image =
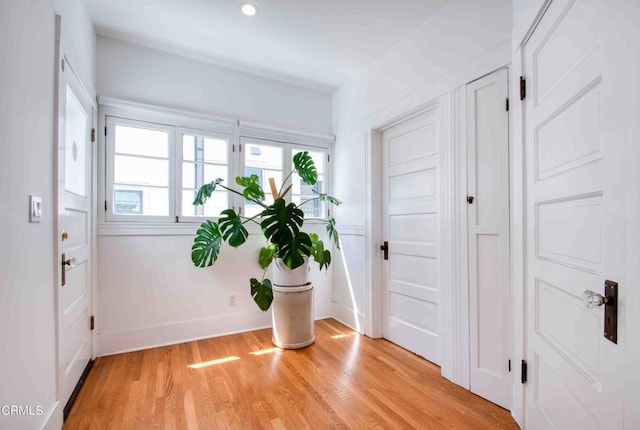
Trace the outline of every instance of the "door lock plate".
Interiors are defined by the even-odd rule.
[[[617,344],[617,324],[618,314],[617,316],[618,308],[618,283],[613,281],[605,280],[604,321],[604,337],[615,344]]]

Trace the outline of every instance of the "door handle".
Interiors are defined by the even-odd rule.
[[[389,248],[388,241],[384,241],[383,245],[380,246],[380,250],[384,251],[383,252],[384,260],[388,260],[388,252]]]
[[[583,294],[583,303],[588,309],[592,309],[601,306],[607,302],[607,298],[601,295],[590,290],[585,290]]]
[[[604,305],[604,337],[617,345],[617,322],[618,300],[618,284],[619,283],[607,280],[605,283],[605,292],[604,296],[589,290],[585,290],[583,294],[583,303],[589,310]]]
[[[66,257],[65,253],[63,253],[61,259],[62,260],[61,265],[61,284],[63,287],[66,283],[66,269],[67,267],[71,268],[75,267],[74,262],[75,262],[75,258],[71,259],[66,259]]]

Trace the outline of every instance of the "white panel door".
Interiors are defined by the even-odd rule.
[[[624,184],[617,179],[623,165],[623,142],[616,134],[615,120],[617,105],[612,93],[612,74],[605,59],[617,49],[605,50],[603,45],[602,18],[611,4],[602,0],[554,0],[548,8],[523,50],[527,84],[525,109],[527,254],[526,291],[527,355],[529,371],[526,393],[525,425],[530,429],[622,429],[623,342],[616,344],[604,338],[604,307],[588,309],[583,305],[583,292],[588,289],[604,295],[604,279],[620,281],[621,303],[624,307],[624,228]],[[623,320],[619,318],[619,332],[624,331]]]
[[[388,243],[388,259],[383,264],[383,337],[435,363],[440,363],[438,335],[438,306],[439,302],[438,279],[438,259],[439,255],[438,234],[438,132],[437,111],[431,110],[382,132],[383,168],[383,236]]]
[[[508,80],[508,69],[502,69],[467,85],[466,89],[467,107],[467,120],[468,196],[474,199],[468,201],[469,312],[470,330],[470,390],[475,393],[505,408],[510,408],[512,379],[509,370],[511,321],[510,316],[509,225],[509,175],[508,114],[506,107]]]
[[[62,404],[66,404],[90,360],[92,353],[92,340],[90,328],[91,290],[91,198],[92,194],[91,175],[92,146],[91,141],[92,107],[85,93],[67,61],[63,67],[61,62],[59,66],[58,129],[58,182],[57,186],[58,206],[57,232],[58,236],[58,283],[57,287],[58,315],[58,353],[59,393]]]

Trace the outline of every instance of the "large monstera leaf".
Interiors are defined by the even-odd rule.
[[[278,255],[287,267],[294,269],[304,264],[304,257],[312,255],[311,254],[312,241],[308,234],[303,232],[299,232],[294,234],[292,238],[284,242],[279,244],[279,250]]]
[[[276,247],[273,243],[267,247],[261,248],[259,255],[259,261],[258,259],[259,264],[262,269],[267,269],[272,262],[276,252]]]
[[[191,255],[194,265],[198,267],[203,267],[210,266],[216,261],[219,254],[222,240],[222,236],[217,224],[209,220],[205,221],[207,222],[202,223],[195,236]]]
[[[324,244],[317,234],[313,233],[310,236],[312,243],[311,251],[311,255],[316,263],[318,263],[321,271],[324,268],[328,268],[331,262],[331,254],[329,250],[324,249]]]
[[[222,178],[218,178],[213,181],[200,187],[193,202],[193,206],[204,205],[206,201],[212,194],[215,190],[218,184],[224,181]]]
[[[260,183],[260,178],[254,174],[247,177],[236,177],[236,183],[244,188],[242,193],[245,198],[251,200],[264,201],[265,195]]]
[[[267,311],[269,308],[273,300],[273,293],[271,281],[268,279],[264,279],[262,283],[255,278],[250,278],[251,291],[251,295],[256,303],[262,311]]]
[[[230,209],[226,209],[221,212],[221,216],[219,220],[219,227],[223,237],[232,247],[237,247],[245,243],[248,236],[248,232],[242,223],[242,220],[234,210]]]
[[[293,203],[286,204],[283,198],[279,198],[270,206],[262,212],[263,220],[260,225],[264,231],[266,237],[274,244],[281,248],[284,243],[292,239],[294,235],[298,233],[304,219],[304,212]]]
[[[315,166],[312,158],[306,150],[302,152],[296,153],[293,157],[294,166],[297,171],[299,176],[306,184],[311,185],[315,185],[317,181],[317,170]]]

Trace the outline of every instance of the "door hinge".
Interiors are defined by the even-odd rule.
[[[232,152],[235,153],[235,144],[232,144]]]
[[[330,162],[330,154],[327,154],[327,162]]]
[[[96,132],[95,128],[92,128],[91,131],[91,142],[95,142],[96,140]]]
[[[508,371],[511,372],[511,361],[509,358],[508,363]]]
[[[528,368],[526,360],[522,360],[521,363],[521,383],[524,384],[527,382],[527,376]]]
[[[90,318],[90,329],[93,330],[95,329],[95,317],[92,315]]]
[[[240,144],[238,145],[239,149],[240,154],[242,151],[242,144]]]
[[[473,204],[474,200],[474,197],[472,196],[467,196],[467,203],[469,204]]]
[[[107,202],[105,199],[104,204],[104,210],[107,211]]]
[[[104,136],[107,136],[107,126],[105,126],[104,129]]]
[[[524,76],[520,76],[520,100],[524,100],[526,97],[526,81]]]
[[[509,98],[506,98],[505,107],[505,108],[508,113],[509,109]]]
[[[61,61],[61,67],[62,71],[65,71],[65,61],[63,58]]]

